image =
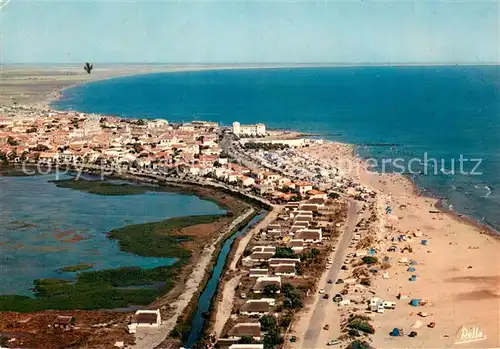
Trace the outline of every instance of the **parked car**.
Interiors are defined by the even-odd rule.
[[[328,294],[324,294],[322,298],[324,299],[328,299],[329,297],[329,295]]]
[[[337,345],[341,343],[339,340],[335,339],[330,341],[327,344],[327,346],[332,346]]]
[[[342,265],[341,269],[344,270],[348,270],[348,267],[346,265]]]
[[[325,330],[329,330],[329,325],[327,324],[322,328]]]
[[[296,336],[292,336],[291,338],[290,336],[290,342],[296,342],[297,341],[297,337]]]
[[[336,282],[336,284],[340,284],[344,283],[343,279],[338,279]]]
[[[333,280],[331,279],[330,279],[326,282],[329,284],[333,284]]]

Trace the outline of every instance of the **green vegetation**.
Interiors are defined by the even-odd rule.
[[[364,256],[362,259],[363,263],[368,265],[375,264],[378,262],[378,258],[377,257],[369,256]]]
[[[254,344],[255,342],[253,338],[254,337],[248,336],[244,336],[240,338],[238,342],[240,344]]]
[[[372,348],[368,342],[364,341],[355,340],[348,345],[346,349],[372,349]]]
[[[267,285],[264,287],[263,294],[268,297],[274,297],[279,290],[279,288],[277,285],[271,284],[269,285]]]
[[[182,261],[189,259],[191,255],[190,251],[182,247],[179,243],[191,240],[190,236],[170,234],[173,231],[194,225],[212,223],[221,218],[221,215],[200,215],[198,216],[190,216],[173,218],[163,221],[133,225],[113,230],[109,234],[109,238],[118,240],[120,249],[124,251],[147,257],[174,257],[178,258]]]
[[[274,257],[275,258],[295,258],[297,257],[294,251],[289,247],[277,247],[276,250]]]
[[[277,323],[276,318],[272,315],[265,315],[261,317],[259,321],[260,322],[262,331],[266,332],[267,331],[273,328],[275,328],[277,327]]]
[[[267,333],[265,334],[263,342],[264,346],[264,349],[273,349],[284,342],[283,338],[280,333],[280,331],[278,327],[274,327],[274,328],[269,329]]]
[[[67,179],[65,180],[55,180],[51,182],[62,188],[66,188],[83,191],[88,193],[100,195],[108,195],[112,196],[119,195],[131,195],[144,194],[152,189],[145,186],[133,185],[124,183],[118,184],[107,181],[77,179],[79,180],[71,179]]]
[[[289,283],[286,283],[282,285],[282,289],[281,289],[284,296],[284,299],[283,304],[285,308],[292,309],[298,309],[303,307],[302,296],[302,292]]]
[[[59,269],[58,271],[61,272],[74,272],[86,270],[91,268],[95,265],[94,264],[84,263],[80,263],[80,264],[69,266],[64,267]]]
[[[347,326],[350,329],[358,330],[365,333],[370,334],[376,333],[375,332],[375,330],[373,326],[368,322],[368,318],[363,316],[354,316],[349,319]]]
[[[179,273],[179,268],[173,267],[162,267],[151,269],[142,269],[135,266],[101,271],[83,272],[77,276],[76,283],[63,279],[43,279],[35,280],[34,294],[35,298],[26,296],[10,295],[0,296],[0,311],[9,311],[30,312],[48,309],[60,310],[71,309],[110,309],[150,303],[155,300],[158,295],[169,290],[173,285],[175,279]],[[150,286],[142,288],[119,288],[129,286]],[[154,286],[162,283],[160,288]]]
[[[143,256],[177,258],[177,262],[171,266],[164,266],[151,269],[144,269],[137,267],[127,267],[96,271],[83,271],[77,275],[75,281],[64,279],[40,279],[34,281],[34,297],[11,295],[0,296],[0,311],[9,311],[30,312],[51,309],[59,310],[68,309],[111,309],[136,305],[148,304],[154,301],[159,295],[167,293],[174,285],[181,271],[181,267],[187,263],[191,255],[190,251],[182,246],[183,242],[191,240],[190,236],[177,235],[177,230],[188,226],[213,222],[220,218],[220,215],[208,215],[206,216],[192,216],[170,219],[163,221],[129,226],[114,230],[110,234],[110,238],[118,240],[121,250]],[[65,271],[72,271],[83,270],[85,264],[61,268]],[[140,286],[142,287],[128,288],[131,286]]]
[[[334,199],[338,199],[340,196],[340,194],[335,192],[329,192],[328,195],[329,198]]]

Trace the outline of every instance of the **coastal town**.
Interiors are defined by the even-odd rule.
[[[480,291],[495,293],[495,284],[484,280],[470,281],[470,273],[477,270],[483,278],[494,278],[498,270],[492,270],[479,254],[495,251],[498,241],[484,233],[482,229],[454,219],[435,208],[435,200],[418,196],[405,178],[373,173],[366,170],[349,145],[329,142],[287,131],[270,130],[263,124],[243,125],[236,121],[230,127],[207,121],[195,121],[177,124],[164,119],[134,119],[17,105],[0,107],[0,160],[4,165],[42,173],[64,172],[64,177],[91,173],[101,178],[143,179],[161,185],[167,183],[189,183],[223,190],[255,200],[268,208],[268,214],[248,232],[234,243],[203,331],[196,343],[197,348],[256,349],[287,348],[327,348],[367,349],[377,347],[448,347],[470,343],[483,346],[486,340],[493,347],[498,344],[499,333],[490,316],[476,309],[495,309],[495,297],[483,297],[480,307],[464,300],[463,310],[457,311],[458,294]],[[115,348],[181,348],[186,338],[171,339],[178,319],[171,317],[167,320],[160,309],[143,308],[132,314],[124,330],[135,338],[132,344],[116,339]],[[27,348],[18,332],[0,328],[1,335],[8,348],[20,347]],[[458,238],[472,229],[481,233],[481,241],[463,245]],[[450,264],[440,262],[446,248],[455,269],[450,271]],[[71,332],[71,318],[63,324]]]

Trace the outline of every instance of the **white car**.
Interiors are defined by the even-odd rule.
[[[325,269],[330,269],[331,265],[329,264],[328,263],[325,267]]]
[[[319,294],[324,294],[325,292],[325,290],[324,289],[320,289],[319,292]]]

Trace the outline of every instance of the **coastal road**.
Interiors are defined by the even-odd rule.
[[[361,203],[350,199],[348,203],[348,208],[346,225],[346,229],[334,253],[332,267],[320,281],[319,288],[324,288],[326,293],[330,295],[329,300],[323,300],[321,295],[316,294],[315,307],[309,320],[306,332],[303,339],[301,348],[306,349],[314,349],[326,347],[326,342],[318,344],[318,340],[321,335],[322,328],[326,324],[325,319],[329,309],[324,302],[329,302],[328,305],[335,306],[332,302],[334,284],[329,284],[325,281],[329,279],[336,281],[341,267],[346,256],[346,251],[353,237],[354,232],[358,219],[358,212],[361,207]],[[330,327],[333,327],[330,322]]]

